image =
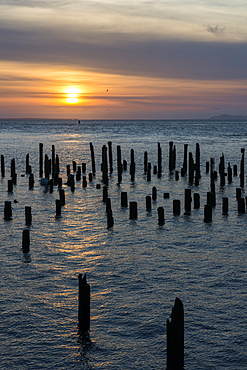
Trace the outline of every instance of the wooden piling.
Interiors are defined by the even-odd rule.
[[[207,192],[207,204],[209,204],[213,207],[215,207],[216,203],[216,194],[213,192]]]
[[[158,143],[158,170],[157,177],[160,178],[161,178],[162,174],[162,155],[161,146],[159,142]]]
[[[109,209],[107,211],[107,227],[108,229],[113,227],[114,225],[114,221],[112,213],[112,211],[113,210]]]
[[[167,319],[167,327],[166,325],[167,331],[167,370],[182,370],[184,367],[184,310],[182,301],[176,297],[174,306],[171,314],[170,319]]]
[[[207,161],[206,164],[206,173],[209,173],[209,161]]]
[[[184,204],[185,214],[190,214],[191,210],[191,204],[192,200],[191,193],[191,189],[185,189],[185,202]]]
[[[26,230],[23,230],[22,239],[22,247],[23,253],[28,253],[30,250],[30,231],[28,229],[24,229]]]
[[[30,170],[29,165],[30,167],[29,160],[29,154],[30,153],[26,154],[26,174],[29,174],[29,168]]]
[[[192,185],[194,181],[194,163],[193,156],[191,152],[189,152],[189,184]]]
[[[30,173],[29,180],[29,189],[32,190],[34,186],[34,174],[32,173]]]
[[[76,160],[75,162],[73,159],[72,164],[73,172],[76,172],[77,166]]]
[[[121,192],[121,207],[128,207],[128,201],[127,192]]]
[[[62,207],[63,206],[65,205],[65,193],[64,189],[59,189],[59,197],[61,199],[59,199]]]
[[[92,170],[93,176],[95,176],[96,170],[95,163],[94,148],[92,142],[90,142],[91,159],[92,165]]]
[[[241,148],[241,153],[242,155],[240,165],[240,187],[243,188],[244,188],[245,183],[244,168],[244,158],[245,148]]]
[[[234,177],[236,177],[238,175],[237,166],[238,165],[233,165],[233,169]]]
[[[82,274],[78,274],[79,284],[78,305],[78,326],[80,331],[87,332],[90,328],[90,285],[87,283],[86,278],[86,273],[82,278]]]
[[[179,216],[181,212],[181,204],[180,200],[174,199],[173,202],[173,213],[175,216]]]
[[[175,180],[178,181],[179,179],[179,171],[176,170],[175,173]]]
[[[151,196],[146,196],[146,210],[147,212],[151,212],[152,208],[151,203]]]
[[[4,210],[4,220],[8,221],[12,220],[12,210],[11,201],[5,201]]]
[[[122,180],[122,166],[121,151],[121,146],[119,145],[117,145],[117,162],[118,178],[118,184],[120,184]]]
[[[56,171],[56,158],[55,149],[55,145],[52,145],[52,152],[51,165],[51,169],[52,177],[54,178]]]
[[[230,185],[233,181],[232,174],[232,169],[229,161],[227,169],[227,176],[228,182]]]
[[[127,171],[127,162],[124,158],[122,166],[122,171]]]
[[[31,207],[29,206],[25,206],[25,224],[28,226],[32,224],[32,220]]]
[[[107,186],[104,186],[103,189],[103,202],[106,202],[108,198],[108,190]]]
[[[196,154],[195,167],[196,175],[198,180],[198,182],[201,177],[200,164],[200,147],[199,143],[196,143]]]
[[[112,142],[110,141],[108,141],[108,148],[109,164],[109,170],[111,174],[113,171],[113,162],[112,147]]]
[[[222,214],[227,215],[228,213],[229,204],[228,199],[227,197],[222,197]]]
[[[137,209],[137,202],[133,201],[131,202],[129,202],[129,218],[132,219],[136,219],[138,218],[137,215],[138,214]]]
[[[43,143],[39,143],[39,177],[42,178],[43,176]]]
[[[86,173],[86,163],[83,162],[81,168],[82,166],[82,173]]]
[[[110,209],[111,211],[111,199],[109,198],[107,198],[105,204],[106,202],[106,211],[107,213]]]
[[[60,199],[57,199],[56,202],[56,217],[60,217],[61,215],[61,203]]]
[[[108,183],[108,171],[107,154],[107,149],[106,145],[103,145],[102,150],[102,180],[103,182],[107,187]]]
[[[194,199],[194,209],[199,209],[200,207],[200,194],[198,193],[194,193],[193,197]]]
[[[147,171],[147,181],[150,182],[151,180],[151,164],[152,163],[148,162]]]
[[[148,157],[148,153],[146,150],[144,153],[144,174],[148,173],[147,172]]]
[[[91,182],[93,181],[93,176],[91,172],[88,174],[88,181]]]
[[[220,186],[223,187],[225,186],[225,167],[224,156],[222,153],[222,156],[220,158],[219,170],[220,178]]]
[[[8,193],[12,193],[13,191],[13,180],[8,180],[8,191],[7,189]]]
[[[158,225],[160,226],[164,225],[165,221],[164,213],[164,209],[161,205],[160,208],[159,206],[157,210],[158,212]]]
[[[187,174],[187,164],[188,148],[188,144],[184,144],[184,155],[182,171],[181,175],[184,176]]]
[[[131,181],[133,182],[135,178],[135,168],[134,153],[134,149],[131,149],[131,154],[130,169]]]
[[[157,190],[155,186],[152,188],[152,200],[155,201],[157,200]]]
[[[238,212],[241,213],[245,213],[245,198],[239,198],[237,199],[238,205]]]
[[[212,222],[212,205],[210,204],[206,204],[204,207],[204,222],[209,222],[207,223]]]
[[[5,176],[5,162],[4,157],[5,156],[1,155],[1,175],[3,179]]]
[[[81,179],[81,167],[79,166],[77,167],[76,176],[76,181],[80,181]]]
[[[82,179],[82,186],[83,188],[87,187],[87,180],[86,176],[83,176]]]
[[[240,188],[236,188],[236,199],[243,197],[242,196],[242,189]]]

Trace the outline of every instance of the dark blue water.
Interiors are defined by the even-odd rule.
[[[166,369],[166,320],[169,316],[176,296],[183,301],[185,313],[185,369],[246,369],[247,358],[246,353],[247,336],[246,331],[246,250],[247,246],[246,215],[237,213],[236,188],[240,186],[239,176],[233,178],[233,183],[220,187],[219,178],[216,182],[216,206],[213,211],[212,223],[204,223],[204,206],[210,186],[209,174],[205,174],[205,163],[214,157],[217,171],[220,157],[224,152],[225,163],[240,166],[241,148],[247,148],[247,122],[177,121],[85,121],[78,125],[76,121],[20,120],[0,121],[0,154],[5,155],[6,177],[0,179],[1,273],[1,352],[0,369]],[[39,184],[39,142],[44,143],[44,154],[51,156],[51,145],[55,146],[61,165],[61,175],[66,183],[66,166],[74,160],[79,164],[87,162],[87,175],[91,170],[89,142],[94,144],[96,163],[96,175],[86,189],[77,181],[74,194],[64,183],[66,202],[60,219],[55,218],[55,201],[58,197],[57,187],[52,194]],[[176,169],[180,171],[183,160],[183,147],[186,142],[191,152],[195,154],[196,143],[200,143],[202,176],[199,186],[189,186],[187,177],[177,180],[168,172],[168,152],[171,139],[177,147]],[[77,321],[78,273],[85,273],[91,288],[91,316],[90,341],[83,340],[78,336]],[[113,145],[114,170],[109,179],[108,191],[112,206],[115,227],[107,229],[105,205],[102,201],[102,189],[96,189],[96,184],[101,183],[101,147],[111,140]],[[121,144],[122,158],[130,162],[130,150],[134,148],[136,167],[135,181],[131,182],[129,170],[123,173],[122,183],[117,186],[116,146]],[[148,158],[152,165],[157,165],[157,141],[162,145],[162,179],[152,174],[151,182],[147,182],[143,169],[144,150],[148,152]],[[22,232],[25,227],[25,206],[32,206],[33,223],[30,227],[30,254],[22,254]],[[184,193],[186,187],[200,194],[201,206],[199,210],[192,210],[190,215],[184,215]],[[120,205],[121,191],[127,191],[129,201],[138,201],[138,220],[129,220],[129,209],[122,209]],[[10,160],[16,159],[17,183],[12,194],[7,194],[7,182],[10,177]],[[25,157],[28,152],[35,179],[34,190],[29,190],[28,177],[25,173]],[[147,213],[145,201],[153,186],[157,187],[157,201],[152,203],[152,211]],[[5,200],[12,200],[13,221],[3,220]],[[182,212],[179,217],[172,215],[172,199],[181,199]],[[158,206],[165,207],[165,226],[158,226]],[[222,197],[229,197],[229,215],[222,215]],[[169,192],[170,198],[164,199],[163,192]]]

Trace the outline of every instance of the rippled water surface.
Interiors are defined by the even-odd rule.
[[[213,210],[213,223],[204,223],[204,207],[210,186],[209,174],[205,173],[205,163],[214,157],[217,171],[220,157],[224,152],[226,167],[229,162],[240,167],[241,149],[247,147],[247,122],[179,121],[81,121],[80,125],[75,121],[21,120],[0,121],[0,154],[4,155],[6,176],[0,179],[1,277],[1,350],[0,369],[66,369],[135,370],[166,369],[166,324],[176,297],[183,301],[185,313],[185,370],[222,369],[237,370],[246,369],[247,360],[246,307],[246,258],[247,240],[246,229],[247,215],[237,213],[236,188],[240,186],[239,176],[233,177],[233,183],[221,188],[218,179],[216,183],[216,206]],[[39,184],[39,142],[44,144],[44,153],[51,157],[51,148],[54,144],[59,157],[66,202],[60,218],[55,218],[55,200],[59,198],[57,186],[52,194]],[[186,142],[194,157],[196,144],[200,143],[202,176],[199,186],[189,186],[187,177],[180,177],[178,182],[168,170],[169,140],[175,144],[177,156],[176,169],[180,171],[183,161],[183,149]],[[91,289],[91,326],[88,340],[79,337],[77,323],[78,273],[86,273]],[[111,202],[115,227],[107,229],[106,208],[102,195],[102,188],[97,190],[96,185],[102,183],[102,174],[100,170],[102,147],[112,140],[114,172],[109,176],[108,192]],[[87,176],[91,170],[90,141],[94,145],[96,164],[96,175],[85,189],[81,181],[76,183],[74,193],[66,184],[66,166],[74,161],[87,164]],[[144,152],[148,151],[148,161],[157,166],[157,141],[162,145],[162,179],[153,174],[149,183],[143,173]],[[201,206],[198,210],[192,208],[191,215],[184,215],[184,192],[187,187],[200,194]],[[22,254],[22,231],[26,228],[24,206],[31,206],[33,221],[30,227],[30,253]],[[138,201],[138,220],[129,220],[129,209],[120,208],[121,191],[128,192],[128,201]],[[121,184],[117,185],[117,145],[121,145],[122,159],[127,159],[128,165]],[[7,192],[7,183],[10,178],[10,162],[13,157],[16,162],[17,181],[12,194]],[[27,152],[30,156],[30,162],[35,179],[34,190],[29,190],[28,177],[25,173],[25,161]],[[134,149],[136,166],[135,182],[131,182],[129,170],[130,149]],[[146,196],[151,195],[153,186],[157,187],[157,201],[152,203],[152,212],[146,212]],[[12,201],[13,220],[9,221],[3,219],[5,200]],[[165,226],[158,226],[158,206],[165,207]],[[179,217],[173,215],[173,199],[180,199],[182,211]],[[229,197],[229,215],[222,215],[222,197]],[[170,198],[164,199],[163,192],[169,192]]]

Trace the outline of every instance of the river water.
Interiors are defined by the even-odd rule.
[[[237,212],[236,190],[240,185],[239,176],[235,176],[232,183],[221,188],[219,178],[215,181],[216,202],[211,223],[204,223],[204,207],[210,186],[210,176],[205,170],[205,163],[214,157],[217,171],[220,157],[224,153],[225,165],[237,165],[239,174],[242,147],[247,148],[247,122],[181,121],[81,121],[79,125],[77,120],[0,120],[0,153],[5,159],[5,178],[0,177],[1,279],[1,329],[0,333],[1,347],[0,369],[57,369],[142,370],[166,368],[166,320],[170,315],[176,296],[184,303],[185,325],[185,370],[224,369],[239,370],[247,368],[246,295],[247,214]],[[60,159],[60,175],[63,179],[66,201],[60,218],[56,218],[55,200],[59,198],[57,186],[51,194],[39,181],[39,143],[43,143],[44,153],[51,157],[53,144]],[[180,171],[183,161],[184,144],[188,144],[188,150],[195,157],[196,142],[200,144],[201,176],[199,186],[188,184],[188,178],[179,176],[179,181],[168,171],[169,140],[176,146],[176,170]],[[78,273],[86,273],[91,289],[91,321],[88,340],[79,337],[77,324],[78,302]],[[101,169],[102,147],[112,141],[113,155],[113,173],[109,175],[108,194],[110,198],[114,220],[114,228],[107,229],[106,205],[102,200],[102,176]],[[95,147],[96,175],[86,188],[82,188],[82,181],[76,182],[74,193],[66,184],[66,166],[74,161],[87,164],[86,176],[91,170],[90,141]],[[162,148],[162,177],[152,174],[148,182],[143,169],[144,152],[148,151],[148,161],[157,166],[157,142]],[[186,188],[200,195],[201,207],[184,215],[184,193]],[[120,200],[122,191],[128,192],[128,201],[136,201],[138,205],[138,220],[129,220],[129,209],[121,208]],[[117,145],[121,145],[122,157],[128,164],[128,170],[123,173],[122,182],[118,185],[117,166]],[[7,193],[7,183],[10,178],[10,162],[14,157],[16,162],[17,182],[12,193]],[[28,152],[35,181],[33,190],[29,190],[28,176],[25,172],[25,161]],[[22,253],[22,231],[30,229],[30,253]],[[135,180],[131,181],[129,172],[130,150],[134,149],[136,169]],[[154,185],[157,189],[157,200],[152,202],[152,212],[146,212],[146,196],[151,195]],[[5,201],[12,201],[12,221],[3,219]],[[25,224],[25,206],[31,206],[33,222],[28,228]],[[181,216],[173,216],[173,199],[181,199]],[[222,216],[222,197],[229,198],[229,214]],[[159,227],[157,209],[164,206],[165,224]],[[164,200],[163,193],[169,193],[170,197]]]

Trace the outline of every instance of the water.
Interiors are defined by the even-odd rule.
[[[205,162],[214,156],[217,170],[220,156],[224,153],[225,163],[240,164],[242,148],[247,146],[247,122],[181,121],[85,121],[78,125],[77,121],[19,120],[0,120],[0,151],[5,157],[6,177],[0,179],[0,211],[3,216],[4,201],[12,200],[13,221],[0,218],[1,238],[1,356],[0,369],[139,369],[166,369],[166,320],[169,316],[176,296],[183,301],[185,312],[185,369],[247,369],[246,307],[246,214],[238,214],[235,193],[240,184],[239,177],[233,177],[233,183],[221,188],[216,180],[216,203],[212,223],[203,223],[206,194],[210,187],[209,175],[205,173]],[[55,216],[55,201],[58,197],[57,187],[51,195],[39,183],[39,142],[44,143],[44,154],[51,156],[51,147],[54,143],[61,165],[61,175],[66,182],[66,165],[74,160],[79,164],[87,162],[87,175],[91,170],[89,141],[94,145],[96,161],[96,176],[86,189],[78,182],[74,193],[64,184],[66,203],[58,220]],[[183,160],[183,146],[186,142],[194,156],[196,143],[200,143],[202,176],[199,187],[191,186],[192,192],[200,192],[201,204],[200,210],[192,210],[190,215],[184,215],[184,189],[189,187],[187,178],[174,179],[168,170],[168,144],[172,139],[177,149],[177,170],[181,168]],[[78,336],[77,319],[78,273],[86,273],[91,289],[91,317],[90,342]],[[111,139],[113,147],[114,171],[108,180],[115,227],[107,229],[105,205],[102,201],[102,189],[96,189],[96,184],[101,183],[101,147]],[[136,174],[134,184],[130,180],[129,171],[124,172],[122,184],[117,186],[116,146],[121,144],[122,158],[130,162],[130,148],[135,149]],[[153,175],[150,184],[143,173],[143,153],[148,150],[148,161],[157,165],[157,141],[162,145],[162,178]],[[30,227],[30,254],[22,254],[22,230],[26,228],[24,206],[32,206],[33,223]],[[129,210],[120,208],[121,191],[128,191],[128,201],[138,201],[138,220],[129,220]],[[17,183],[12,194],[7,194],[7,181],[10,177],[10,162],[13,157],[16,161]],[[28,189],[28,177],[25,173],[25,156],[30,153],[30,161],[35,179],[34,190]],[[145,197],[151,194],[153,185],[157,187],[157,202],[152,202],[152,212],[146,213]],[[182,212],[178,218],[172,215],[172,199],[181,199]],[[165,226],[158,226],[157,206],[163,206],[165,211]],[[222,215],[222,196],[229,197],[229,216]],[[163,192],[170,192],[170,199],[163,199]]]

